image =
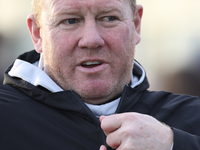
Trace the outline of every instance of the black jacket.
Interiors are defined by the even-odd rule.
[[[12,68],[12,64],[7,70],[5,76],[4,85],[0,87],[0,150],[69,150],[99,150],[100,145],[106,145],[106,138],[100,126],[100,122],[74,91],[67,91],[52,93],[42,87],[37,87],[21,79],[14,77],[10,77],[7,72]],[[184,95],[177,95],[167,92],[162,91],[158,92],[153,92],[146,90],[149,87],[148,82],[146,77],[141,84],[134,88],[129,85],[125,86],[119,105],[117,109],[116,113],[131,112],[136,112],[150,115],[173,128],[174,132],[174,146],[173,150],[200,150],[200,98]],[[21,56],[18,58],[33,63],[39,59],[39,55],[34,50]],[[143,73],[136,67],[134,67],[133,71],[136,76],[140,77]]]

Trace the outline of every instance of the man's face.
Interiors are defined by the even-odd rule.
[[[41,17],[41,35],[42,43],[41,45],[44,58],[44,64],[45,72],[59,85],[65,90],[73,90],[81,97],[83,101],[94,104],[98,104],[103,103],[121,94],[126,83],[130,82],[132,74],[132,70],[134,58],[134,48],[140,39],[135,34],[134,15],[130,7],[130,0],[50,0],[46,0],[46,4]]]

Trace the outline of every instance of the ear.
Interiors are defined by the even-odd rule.
[[[32,38],[32,40],[34,44],[35,48],[38,53],[42,53],[42,40],[41,33],[41,29],[36,20],[35,16],[32,14],[27,17],[27,22],[28,28]]]
[[[141,38],[140,36],[141,26],[141,21],[143,13],[143,6],[141,5],[137,5],[136,8],[134,17],[135,31],[135,45],[136,45],[140,42]]]

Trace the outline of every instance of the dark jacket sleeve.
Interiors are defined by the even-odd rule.
[[[166,124],[172,128],[174,132],[174,141],[173,150],[200,150],[200,98],[195,96],[183,95],[178,95],[170,93],[164,92],[155,92],[147,95],[150,100],[144,102],[148,103],[149,108],[151,108],[151,112],[150,115],[151,115],[158,120],[165,123]]]
[[[173,128],[174,132],[174,143],[173,150],[200,150],[200,137],[189,133],[183,131],[175,128]]]

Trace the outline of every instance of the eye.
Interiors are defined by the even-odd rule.
[[[62,22],[69,24],[74,24],[78,22],[78,20],[74,18],[70,18],[72,19],[68,19]]]
[[[113,16],[107,16],[109,17],[105,17],[101,20],[106,21],[113,21],[117,20],[117,17]]]

